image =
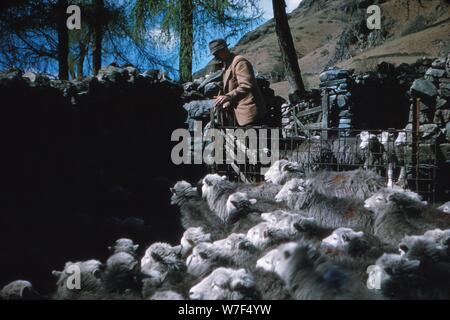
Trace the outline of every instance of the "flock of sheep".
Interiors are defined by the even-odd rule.
[[[282,159],[275,162],[265,174],[265,182],[251,185],[229,181],[226,176],[211,174],[204,177],[196,187],[185,181],[177,182],[172,189],[171,203],[179,207],[182,224],[185,230],[179,245],[175,246],[165,243],[155,243],[149,246],[142,257],[138,256],[138,245],[130,239],[119,239],[110,247],[111,255],[105,263],[95,260],[67,262],[62,271],[52,271],[56,278],[56,289],[51,296],[41,297],[28,281],[19,280],[6,285],[0,292],[1,299],[116,299],[191,300],[302,299],[450,299],[450,203],[437,207],[427,204],[418,194],[393,184],[391,178],[388,187],[383,178],[369,168],[338,172],[328,171],[307,172],[297,163]],[[81,272],[80,287],[74,289],[67,285],[75,267]],[[362,142],[369,141],[372,137],[363,135]]]

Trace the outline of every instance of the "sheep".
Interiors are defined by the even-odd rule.
[[[448,213],[450,214],[450,201],[449,201],[445,203],[439,207],[437,208],[443,212]]]
[[[271,183],[278,185],[284,185],[288,181],[294,178],[302,178],[305,174],[303,170],[299,167],[298,163],[289,161],[285,159],[281,159],[274,162],[266,172],[264,178],[266,182]]]
[[[309,243],[301,243],[294,245],[291,243],[280,246],[281,260],[275,270],[287,286],[294,299],[303,300],[363,300],[376,298],[361,282],[356,280],[353,275],[342,270],[337,266],[326,256],[316,249]]]
[[[37,300],[41,299],[39,293],[34,289],[32,284],[28,281],[24,280],[16,280],[4,286],[0,291],[0,300]]]
[[[116,292],[120,293],[129,292],[138,292],[140,289],[139,263],[134,256],[126,252],[118,252],[108,258],[106,265],[106,269],[103,276],[103,281],[106,292]]]
[[[229,266],[230,267],[249,267],[253,265],[253,260],[258,251],[256,247],[248,240],[244,234],[238,234],[232,233],[227,238],[210,243],[202,243],[196,246],[187,260],[187,270],[189,274],[198,277],[202,277],[217,267]]]
[[[291,237],[290,236],[288,231],[280,229],[270,223],[262,222],[248,230],[246,237],[254,246],[260,250],[264,250],[273,245],[278,244],[284,241],[289,241]]]
[[[348,198],[329,197],[320,193],[315,190],[306,190],[301,185],[301,181],[291,180],[284,186],[289,190],[283,194],[277,194],[277,201],[285,201],[290,208],[294,210],[299,210],[302,215],[306,217],[312,217],[320,225],[326,228],[331,228],[348,227],[357,230],[371,232],[371,228],[373,221],[372,215],[368,210],[364,209],[363,204],[360,200]]]
[[[234,224],[236,225],[232,227],[233,232],[246,232],[250,228],[260,222],[261,222],[260,211],[252,207],[258,201],[255,199],[249,199],[246,193],[237,192],[230,195],[227,200],[226,205],[226,215],[227,217],[225,223],[229,225]]]
[[[258,250],[248,238],[243,234],[231,233],[227,238],[213,242],[213,244],[216,248],[220,248],[219,252],[223,257],[227,257],[235,266],[243,266],[248,267],[254,264],[253,261]]]
[[[384,253],[392,253],[396,252],[396,248],[383,242],[376,237],[367,233],[361,232],[356,232],[349,228],[338,228],[329,236],[323,239],[321,245],[321,251],[327,254],[332,260],[336,264],[345,270],[356,274],[362,281],[366,281],[366,269],[371,265]]]
[[[142,296],[145,298],[151,297],[156,291],[171,290],[179,292],[180,294],[187,295],[188,291],[191,286],[195,278],[188,276],[186,265],[181,257],[181,248],[177,247],[173,247],[166,243],[153,243],[146,251],[144,256],[141,260],[141,271],[143,279],[142,282]]]
[[[139,247],[139,245],[138,244],[134,244],[133,240],[125,238],[121,238],[121,239],[116,240],[114,245],[113,246],[109,246],[108,249],[112,254],[115,254],[120,252],[124,252],[129,254],[135,257],[136,259],[137,255],[137,251]]]
[[[296,240],[301,238],[316,241],[321,241],[323,238],[331,233],[334,229],[323,227],[319,224],[311,217],[305,217],[300,214],[278,210],[273,212],[263,213],[261,216],[264,220],[272,225],[272,227],[280,232],[285,232],[291,241]]]
[[[340,137],[334,140],[332,146],[333,154],[339,165],[354,165],[363,164],[364,169],[367,169],[379,163],[382,158],[383,152],[383,147],[375,134],[371,134],[367,131],[363,131],[355,138]]]
[[[211,233],[211,237],[215,237],[217,233],[220,233],[216,236],[222,236],[220,231],[222,227],[222,223],[218,217],[210,210],[207,203],[203,201],[198,191],[198,188],[194,187],[189,183],[185,181],[179,181],[170,189],[172,193],[171,202],[172,205],[177,205],[180,209],[182,227],[187,230],[192,227],[200,227],[207,233]]]
[[[257,290],[253,276],[244,269],[233,269],[220,267],[216,269],[208,276],[190,289],[189,296],[190,300],[251,300],[260,298],[260,294]]]
[[[388,181],[387,186],[391,188],[395,185],[401,187],[405,187],[406,177],[406,169],[405,165],[406,155],[406,132],[399,132],[396,139],[394,133],[391,132],[383,131],[378,137],[383,149],[382,151],[383,155],[383,159],[385,163],[388,163],[388,172],[387,170]],[[399,175],[395,184],[394,183],[394,168],[395,164],[400,166],[400,171]]]
[[[100,299],[104,294],[102,278],[104,270],[104,266],[99,260],[87,260],[89,261],[75,262],[76,263],[68,262],[66,263],[63,271],[53,271],[52,274],[58,278],[56,291],[53,296],[53,299],[58,300],[73,300],[96,299]],[[80,273],[79,284],[74,277],[74,283],[70,280],[72,280],[71,276],[77,276],[78,270]]]
[[[189,228],[184,232],[180,242],[181,246],[181,253],[182,257],[187,257],[191,252],[194,247],[198,244],[204,242],[211,242],[212,238],[210,233],[206,233],[204,232],[202,227],[193,227]]]
[[[422,234],[426,231],[436,228],[446,229],[450,227],[450,216],[422,202],[419,195],[411,191],[395,188],[386,188],[382,189],[364,202],[364,207],[372,212],[374,217],[373,228],[373,233],[381,239],[393,245],[398,245],[401,239],[406,235]]]
[[[348,253],[351,257],[358,257],[363,256],[376,259],[384,253],[397,251],[395,247],[382,241],[373,235],[360,231],[356,232],[350,228],[339,228],[334,230],[332,234],[322,240],[322,248],[328,250]]]
[[[306,219],[313,220],[310,218],[306,218],[296,213],[289,212],[282,210],[276,210],[278,211],[268,212],[261,214],[261,218],[265,221],[282,230],[287,230],[288,234],[292,236],[297,235],[298,231],[295,227],[294,224],[302,220],[302,219]]]
[[[380,289],[385,296],[395,299],[450,299],[450,293],[448,289],[450,284],[450,262],[448,252],[448,247],[440,245],[429,239],[424,237],[415,239],[409,243],[409,250],[403,255],[386,254],[377,260],[375,268],[377,270],[371,274],[372,278],[369,277],[368,283],[374,284],[375,289]]]
[[[314,190],[325,195],[341,198],[352,198],[360,200],[364,200],[375,193],[377,191],[386,186],[383,178],[375,172],[371,170],[361,169],[356,169],[356,170],[336,172],[334,171],[321,171],[313,174],[307,178],[304,178],[303,187],[308,190]]]
[[[152,244],[146,251],[144,256],[141,260],[141,270],[144,274],[151,270],[155,270],[164,272],[173,271],[181,271],[186,268],[183,261],[181,258],[179,249],[168,244],[164,243],[157,242]]]
[[[330,164],[334,162],[334,159],[332,149],[332,144],[328,141],[323,139],[319,136],[314,136],[309,138],[304,141],[293,150],[289,151],[289,155],[286,155],[287,160],[296,163],[293,169],[299,173],[307,173],[315,171],[319,169],[322,164]],[[293,174],[297,177],[302,177],[297,174]]]
[[[205,276],[215,268],[225,266],[232,266],[232,262],[230,261],[229,257],[221,254],[219,249],[211,243],[199,243],[193,250],[191,254],[186,261],[187,269],[187,273],[195,277],[200,278]]]
[[[168,290],[164,291],[159,291],[150,297],[150,300],[185,300],[185,298],[180,294],[176,292]]]
[[[233,193],[238,192],[245,193],[249,199],[261,200],[274,198],[281,188],[282,187],[268,183],[264,183],[257,185],[247,185],[228,181],[226,176],[220,176],[216,174],[208,174],[203,178],[201,192],[202,190],[202,196],[206,201],[210,209],[219,217],[221,221],[225,223],[228,221],[229,215],[227,204],[229,198]]]

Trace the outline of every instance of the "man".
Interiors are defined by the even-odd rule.
[[[209,46],[211,54],[224,63],[223,88],[223,93],[216,98],[215,105],[216,106],[233,112],[238,125],[241,126],[253,126],[262,125],[267,112],[267,109],[261,92],[257,84],[252,65],[249,61],[242,56],[233,53],[229,51],[227,43],[224,39],[218,39],[210,42]]]

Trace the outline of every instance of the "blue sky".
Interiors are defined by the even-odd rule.
[[[273,13],[272,0],[260,0],[261,6],[264,13],[263,16],[263,20],[260,25],[264,23],[273,18]],[[193,71],[195,72],[204,67],[210,60],[211,56],[207,54],[207,49],[205,49],[206,54],[201,55],[197,61],[194,60],[193,67]],[[293,10],[298,7],[299,3],[303,0],[285,0],[287,6],[286,10],[288,14]],[[230,41],[229,45],[232,47],[238,42],[240,38],[237,38]]]

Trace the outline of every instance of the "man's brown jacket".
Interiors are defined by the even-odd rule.
[[[233,59],[229,67],[225,70],[223,78],[223,91],[226,96],[230,97],[230,102],[228,103],[234,111],[237,122],[240,126],[246,125],[262,119],[266,114],[267,110],[263,96],[257,84],[252,65],[249,61],[242,56],[237,55],[232,58]]]

